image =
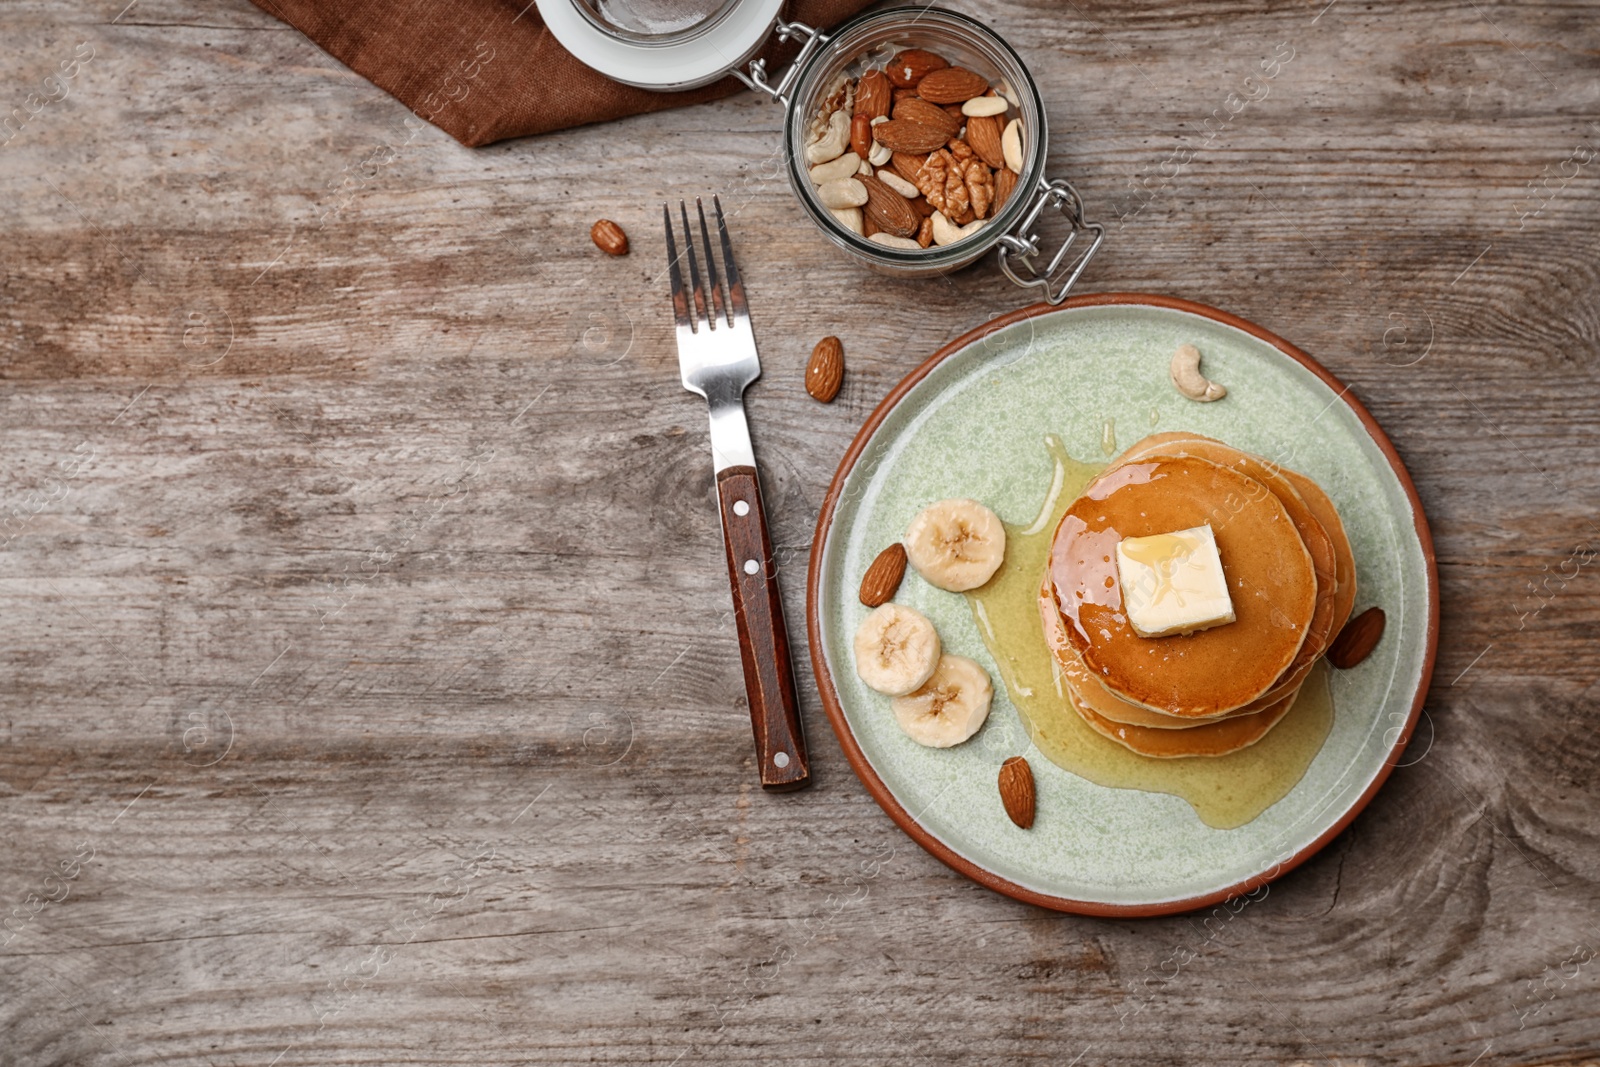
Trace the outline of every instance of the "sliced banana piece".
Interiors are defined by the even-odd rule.
[[[917,743],[928,747],[945,748],[965,742],[981,728],[989,714],[993,693],[990,677],[982,666],[970,658],[946,654],[941,656],[932,675],[925,684],[911,694],[895,698],[890,705],[902,730]]]
[[[886,603],[875,609],[862,621],[855,635],[854,646],[857,673],[867,685],[878,692],[894,697],[900,697],[918,690],[934,673],[940,661],[941,643],[933,623],[914,609],[893,603]]]
[[[960,592],[976,588],[986,583],[1000,567],[1004,558],[1006,537],[1003,524],[994,512],[976,501],[968,499],[948,499],[930,505],[917,515],[908,528],[904,540],[909,561],[921,576],[935,586],[949,591]]]

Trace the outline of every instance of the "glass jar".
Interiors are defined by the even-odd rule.
[[[998,34],[969,16],[938,8],[904,7],[863,14],[828,34],[776,17],[781,0],[704,0],[694,9],[703,13],[663,27],[659,34],[641,33],[652,0],[538,0],[542,16],[559,41],[585,63],[614,79],[656,89],[680,89],[709,82],[729,71],[752,88],[766,93],[785,106],[784,154],[791,187],[809,217],[830,242],[872,270],[904,278],[949,274],[997,249],[1001,270],[1017,285],[1041,289],[1048,303],[1061,303],[1105,237],[1105,226],[1085,220],[1080,196],[1067,180],[1047,176],[1048,131],[1042,98],[1028,66]],[[805,154],[809,127],[841,75],[853,77],[907,48],[922,48],[984,76],[1009,103],[1023,130],[1023,164],[1013,193],[979,231],[952,244],[912,250],[875,243],[846,226],[822,203],[810,179]],[[748,61],[770,35],[801,45],[797,56],[782,76],[769,77],[764,60]],[[1047,211],[1062,213],[1070,227],[1063,241],[1047,256],[1037,226]]]

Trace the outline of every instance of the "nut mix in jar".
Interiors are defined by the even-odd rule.
[[[952,245],[977,235],[1013,194],[1024,164],[1024,131],[1017,100],[1009,88],[925,48],[879,48],[859,59],[831,85],[808,123],[804,157],[818,199],[842,226],[881,246],[911,251]]]

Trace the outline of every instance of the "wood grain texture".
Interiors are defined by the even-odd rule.
[[[0,542],[0,1064],[173,1064],[962,1063],[1576,1064],[1600,1062],[1599,580],[1600,160],[1595,91],[1600,15],[1593,3],[962,3],[1016,44],[1045,87],[1052,163],[1112,228],[1087,287],[1172,293],[1228,309],[1294,340],[1350,385],[1390,433],[1417,481],[1439,549],[1444,625],[1428,712],[1407,762],[1347,833],[1236,916],[1109,922],[1045,914],[959,879],[903,838],[852,777],[803,684],[816,787],[778,798],[757,787],[700,400],[679,388],[656,220],[662,198],[723,190],[767,372],[748,397],[789,617],[801,618],[805,554],[828,478],[860,420],[905,372],[944,341],[1025,300],[988,262],[942,282],[891,281],[860,273],[813,232],[771,168],[781,114],[756,97],[466,151],[247,3],[163,0],[65,5],[19,0],[0,13],[0,114],[23,105],[82,41],[95,50],[69,86],[0,147]],[[804,394],[805,356],[821,335],[840,335],[852,361],[840,399],[824,409]],[[587,235],[600,216],[630,231],[632,256],[603,257]]]

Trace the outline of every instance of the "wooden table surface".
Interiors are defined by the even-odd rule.
[[[1052,118],[1052,169],[1072,177],[1112,231],[1083,288],[1163,292],[1221,306],[1295,340],[1355,389],[1408,462],[1437,540],[1443,624],[1427,713],[1403,767],[1347,832],[1222,928],[1194,916],[1114,922],[1053,914],[994,895],[945,868],[899,832],[853,776],[821,713],[802,648],[805,556],[828,479],[860,421],[901,376],[945,341],[1026,300],[988,262],[941,282],[883,281],[841,260],[760,164],[777,146],[780,110],[754,97],[467,151],[244,0],[19,1],[0,12],[3,108],[20,107],[62,61],[86,55],[71,86],[1,147],[0,467],[0,1065],[90,1064],[1065,1063],[1555,1064],[1600,1060],[1599,652],[1600,322],[1600,8],[1588,3],[963,3],[1012,40],[1038,73]],[[800,661],[816,786],[778,797],[759,790],[716,520],[702,404],[679,387],[661,272],[659,201],[741,183],[736,229],[767,368],[749,399]],[[801,375],[812,342],[842,336],[849,375],[832,407],[808,399]],[[632,231],[630,258],[599,256],[587,231],[603,215]],[[1253,76],[1271,92],[1230,118],[1227,101]]]

